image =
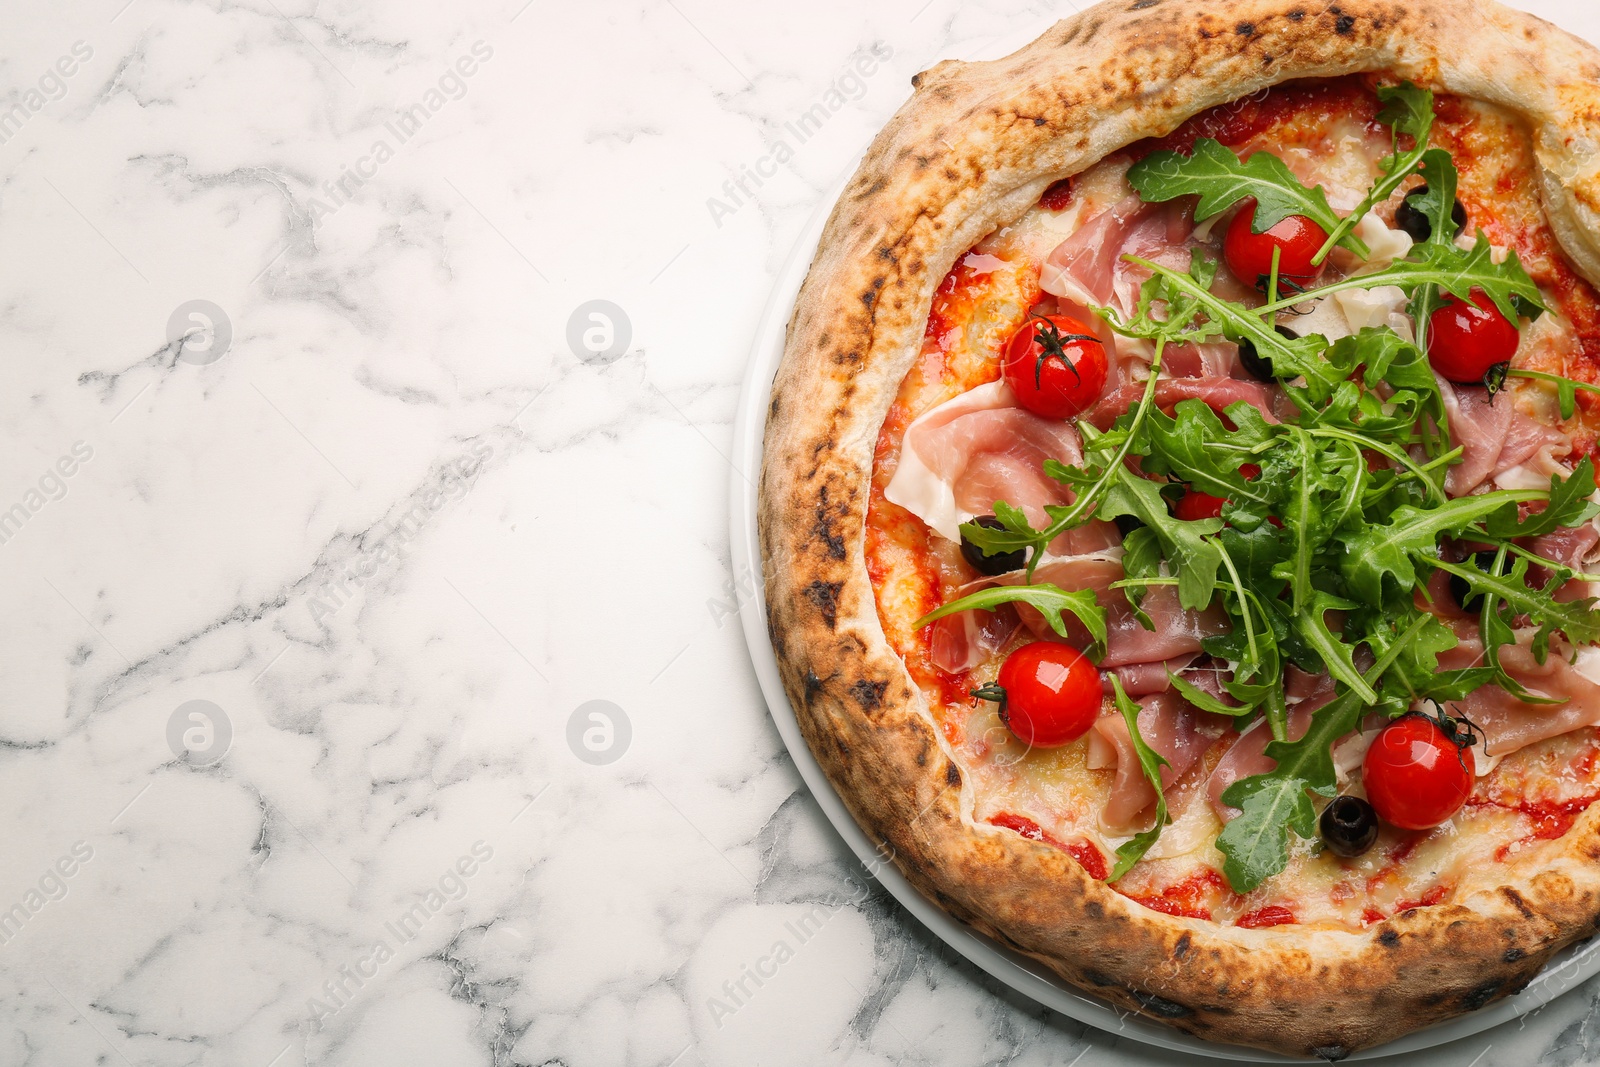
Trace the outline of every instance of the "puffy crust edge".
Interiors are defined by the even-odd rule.
[[[1450,904],[1413,910],[1360,932],[1281,927],[1251,931],[1156,913],[1115,893],[1058,850],[971,820],[971,797],[922,695],[882,632],[865,563],[863,531],[876,436],[919,345],[934,288],[961,254],[989,231],[1021,215],[1051,183],[1142,137],[1165,134],[1193,113],[1288,79],[1379,70],[1519,111],[1534,129],[1547,214],[1575,266],[1600,283],[1600,52],[1540,19],[1481,0],[1343,0],[1326,8],[1293,0],[1114,0],[1060,22],[1027,48],[992,63],[942,62],[913,79],[915,93],[878,136],[832,212],[797,303],[769,405],[759,511],[770,631],[783,679],[808,744],[856,819],[928,899],[997,940],[1046,964],[1068,982],[1120,1006],[1212,1040],[1333,1059],[1485,1005],[1522,988],[1558,949],[1595,932],[1600,906],[1600,805],[1584,814],[1539,871],[1508,865],[1506,884]]]

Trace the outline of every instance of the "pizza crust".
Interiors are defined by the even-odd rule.
[[[1152,912],[1092,878],[1065,852],[971,820],[973,799],[920,691],[883,635],[862,548],[875,441],[898,387],[919,351],[933,290],[959,257],[986,234],[1022,215],[1050,184],[1141,138],[1165,134],[1194,113],[1288,79],[1380,71],[1516,110],[1534,130],[1547,214],[1570,260],[1593,283],[1600,274],[1600,52],[1539,19],[1480,0],[1345,0],[1327,7],[1290,0],[1237,0],[1220,10],[1209,0],[1114,0],[1062,21],[1026,49],[991,63],[944,62],[912,79],[917,91],[876,139],[832,212],[795,310],[769,408],[759,514],[771,638],[803,734],[854,817],[928,899],[997,940],[1046,964],[1070,983],[1120,1006],[1208,1039],[1333,1059],[1479,1007],[1521,989],[1557,950],[1596,931],[1600,917],[1600,804],[1586,812],[1533,870],[1506,863],[1506,884],[1447,904],[1414,909],[1360,931],[1233,927]]]

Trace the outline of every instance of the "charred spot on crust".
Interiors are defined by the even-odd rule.
[[[1047,119],[1040,117],[1036,117],[1032,120],[1036,128],[1047,124]]]
[[[822,679],[813,672],[808,670],[805,675],[804,680],[805,693],[808,699],[816,694],[822,687]]]
[[[820,612],[824,621],[830,630],[835,628],[837,619],[838,597],[843,583],[833,582],[824,582],[819,579],[812,582],[804,590],[806,596]]]
[[[1184,932],[1173,946],[1173,956],[1177,959],[1183,959],[1187,954],[1191,945],[1191,938],[1189,932]]]
[[[1331,1062],[1335,1062],[1345,1059],[1349,1054],[1349,1050],[1338,1044],[1323,1046],[1317,1046],[1312,1049],[1313,1054],[1319,1058]]]
[[[871,682],[863,679],[853,683],[848,690],[851,695],[864,710],[869,711],[875,710],[881,706],[884,693],[888,683],[883,681]]]
[[[1529,919],[1533,918],[1533,913],[1520,893],[1512,887],[1505,886],[1501,888],[1502,894],[1520,913],[1523,917]]]
[[[818,503],[815,510],[815,521],[813,525],[813,532],[826,546],[827,555],[832,559],[841,561],[846,558],[844,538],[837,528],[832,512],[845,510],[833,508],[829,499],[828,487],[824,485],[820,490]],[[834,445],[830,438],[827,446],[830,450]]]
[[[879,276],[873,280],[869,289],[860,296],[861,301],[868,310],[872,309],[878,297],[880,291],[886,280],[884,276]]]
[[[1235,33],[1240,36],[1252,36],[1255,32],[1255,26],[1249,22],[1239,22],[1235,28]]]
[[[946,774],[946,784],[951,787],[956,787],[960,786],[962,780],[960,771],[953,762],[947,765]]]
[[[1492,1001],[1501,990],[1503,985],[1502,980],[1496,979],[1485,983],[1468,992],[1461,1000],[1465,1011],[1475,1011]]]
[[[1380,932],[1377,938],[1378,942],[1388,948],[1394,948],[1400,943],[1400,937],[1398,932],[1391,928],[1386,928]]]
[[[1084,908],[1085,914],[1094,919],[1098,919],[1104,916],[1104,907],[1097,901],[1090,900],[1084,904]]]
[[[922,72],[914,73],[910,80],[913,88],[919,88],[921,84],[923,76]]]
[[[1346,36],[1350,35],[1356,21],[1353,16],[1345,15],[1340,15],[1336,18],[1335,25],[1335,32],[1342,36]]]
[[[1161,0],[1137,0],[1132,4],[1128,10],[1135,11],[1147,9],[1156,6]]]
[[[1303,20],[1305,13],[1303,10],[1297,8],[1287,13],[1286,17],[1292,22],[1298,23]]]
[[[1526,951],[1519,947],[1513,947],[1505,952],[1502,957],[1503,962],[1508,963],[1513,963],[1523,959],[1526,955]]]
[[[1186,1006],[1154,994],[1147,994],[1130,987],[1129,991],[1145,1010],[1164,1018],[1170,1019],[1181,1018],[1192,1014],[1191,1009]]]
[[[1094,985],[1105,987],[1116,985],[1116,981],[1100,972],[1092,970],[1086,970],[1083,974],[1084,979]]]

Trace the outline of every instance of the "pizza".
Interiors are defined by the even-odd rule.
[[[770,633],[805,738],[853,815],[921,892],[948,912],[1097,997],[1208,1039],[1333,1060],[1515,993],[1557,952],[1600,926],[1600,482],[1600,53],[1537,18],[1479,1],[1113,0],[1060,23],[1027,48],[994,63],[942,63],[914,79],[915,94],[878,137],[832,213],[796,305],[768,413],[759,511]]]

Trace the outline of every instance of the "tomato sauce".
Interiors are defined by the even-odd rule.
[[[1452,887],[1444,884],[1433,886],[1416,899],[1402,899],[1395,902],[1395,915],[1415,908],[1435,905],[1443,901],[1449,894]]]
[[[1151,909],[1175,916],[1211,920],[1212,908],[1223,899],[1230,897],[1238,899],[1228,888],[1221,873],[1210,867],[1201,867],[1198,871],[1179,881],[1167,886],[1157,894],[1142,896],[1129,894],[1130,898]]]
[[[1072,204],[1072,184],[1070,178],[1059,180],[1048,187],[1042,195],[1039,204],[1044,209],[1055,212],[1063,211]]]
[[[1068,853],[1080,864],[1091,877],[1097,880],[1103,880],[1109,875],[1109,868],[1104,854],[1094,845],[1086,841],[1063,842],[1043,832],[1042,828],[1033,820],[1023,816],[1002,812],[991,817],[988,821],[992,824],[1018,833],[1025,838],[1046,843]]]
[[[1380,107],[1371,76],[1353,75],[1344,77],[1287,82],[1242,99],[1215,106],[1188,119],[1169,134],[1136,142],[1126,150],[1136,161],[1155,151],[1170,150],[1189,155],[1198,139],[1209,138],[1231,147],[1242,144],[1279,124],[1291,121],[1313,125],[1330,125],[1335,119],[1353,117],[1375,130],[1379,128],[1376,117]]]
[[[1244,928],[1262,928],[1297,923],[1295,916],[1291,909],[1278,905],[1268,905],[1245,914],[1236,920],[1235,925]]]

